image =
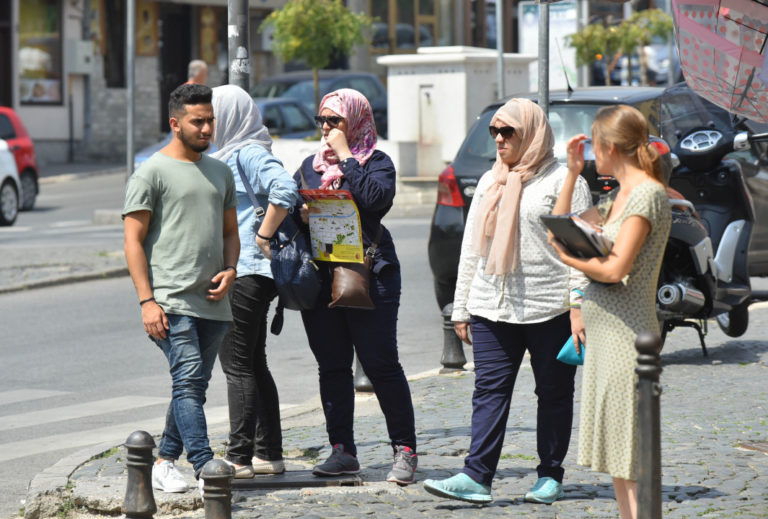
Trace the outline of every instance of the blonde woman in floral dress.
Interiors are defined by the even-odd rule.
[[[637,518],[637,409],[635,389],[637,377],[634,371],[637,356],[634,345],[637,335],[644,331],[659,332],[655,309],[656,286],[671,222],[671,214],[657,151],[649,142],[647,123],[640,111],[625,105],[618,105],[600,109],[591,128],[598,173],[615,177],[620,186],[582,216],[593,223],[601,226],[606,237],[614,242],[611,253],[604,257],[585,259],[573,257],[554,238],[550,241],[564,263],[583,272],[593,280],[584,292],[582,311],[588,348],[583,372],[578,463],[612,476],[617,501],[622,519]],[[568,142],[568,177],[552,214],[568,213],[573,186],[583,167],[583,142],[588,136],[579,134]]]

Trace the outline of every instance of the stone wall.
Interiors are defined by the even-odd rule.
[[[126,88],[108,88],[103,73],[103,58],[97,55],[94,73],[91,79],[91,138],[89,143],[81,142],[79,158],[84,159],[117,162],[124,160],[126,148]],[[134,146],[136,151],[161,139],[160,122],[160,89],[158,79],[158,57],[136,57],[134,94],[135,102],[135,114],[134,118],[135,134]]]

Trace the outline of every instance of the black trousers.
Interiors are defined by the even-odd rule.
[[[353,354],[356,350],[362,368],[372,384],[384,416],[392,447],[403,445],[416,450],[415,422],[410,389],[398,356],[396,330],[401,283],[399,270],[389,266],[378,274],[372,274],[370,292],[376,310],[363,310],[347,308],[327,308],[330,297],[329,276],[325,279],[320,301],[315,309],[301,312],[311,349],[318,363],[320,392],[330,444],[342,443],[347,451],[356,456],[353,428],[354,410]]]
[[[229,293],[234,325],[220,347],[219,357],[227,382],[230,429],[227,459],[239,465],[250,465],[253,455],[266,460],[282,460],[282,439],[278,392],[267,364],[266,347],[267,315],[270,303],[277,293],[273,279],[258,275],[247,275],[236,279]]]
[[[514,384],[526,349],[530,352],[530,359],[536,386],[537,404],[537,447],[540,463],[537,468],[538,477],[551,477],[562,483],[564,471],[561,465],[568,451],[572,427],[575,366],[564,364],[556,359],[557,354],[571,333],[569,313],[567,312],[548,321],[530,324],[516,324],[497,322],[474,316],[471,320],[475,369],[475,388],[472,400],[473,407],[470,452],[465,459],[464,472],[477,482],[490,486],[499,461],[504,440]]]

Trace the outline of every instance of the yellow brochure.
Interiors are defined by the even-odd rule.
[[[314,259],[321,261],[336,262],[353,262],[362,263],[364,259],[361,224],[358,210],[350,192],[345,190],[309,190],[301,189],[300,193],[306,202],[309,210],[310,241]]]

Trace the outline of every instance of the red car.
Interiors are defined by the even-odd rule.
[[[19,204],[21,210],[31,210],[34,206],[39,189],[38,182],[38,170],[33,143],[19,117],[13,109],[0,106],[0,138],[6,141],[10,150],[14,156],[19,174],[22,190],[22,199]]]

